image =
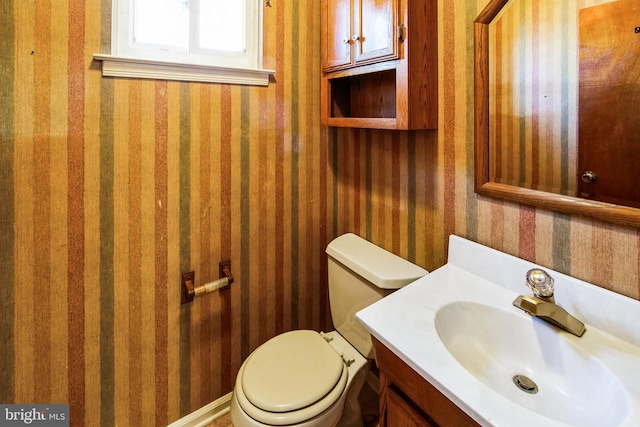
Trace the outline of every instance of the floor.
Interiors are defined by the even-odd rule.
[[[378,423],[378,393],[367,383],[365,383],[359,397],[363,415],[364,427],[377,427]],[[233,427],[229,414],[227,414],[205,427]]]

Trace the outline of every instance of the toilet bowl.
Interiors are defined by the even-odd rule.
[[[323,427],[336,426],[342,417],[341,426],[361,425],[357,397],[365,379],[368,366],[365,358],[335,331],[324,334],[308,330],[297,330],[278,335],[255,350],[243,364],[239,370],[231,403],[231,416],[234,427],[259,427],[289,425],[309,427]]]
[[[234,427],[298,426],[303,427],[350,427],[363,426],[358,396],[369,372],[369,360],[374,358],[370,335],[356,320],[355,313],[397,289],[427,274],[425,270],[349,232],[335,239],[327,246],[329,294],[332,318],[336,331],[325,333],[308,330],[296,330],[283,333],[262,344],[243,363],[238,373],[231,402],[231,417]]]

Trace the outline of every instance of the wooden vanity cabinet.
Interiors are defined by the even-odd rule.
[[[421,414],[413,408],[415,407],[394,390],[393,386],[386,389],[386,424],[380,423],[389,427],[437,427]]]
[[[385,346],[373,337],[377,365],[380,372],[380,412],[379,427],[439,427],[480,427],[477,423]]]
[[[437,108],[438,96],[437,73],[437,0],[321,0],[321,46],[322,68],[321,99],[321,123],[330,126],[390,129],[433,129],[437,127]]]

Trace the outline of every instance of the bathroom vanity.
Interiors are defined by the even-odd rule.
[[[450,236],[447,264],[358,312],[355,316],[369,331],[374,339],[376,359],[380,372],[380,396],[381,426],[439,426],[554,427],[578,425],[582,427],[622,426],[640,426],[640,333],[640,302],[560,273],[458,237]],[[527,272],[543,268],[554,280],[555,304],[585,324],[586,332],[580,336],[567,332],[541,316],[533,316],[513,305],[519,298],[532,292],[526,284]]]
[[[455,427],[478,426],[478,424],[384,345],[374,338],[373,338],[377,364],[380,371],[380,410],[379,427],[405,426],[426,427],[447,426]]]

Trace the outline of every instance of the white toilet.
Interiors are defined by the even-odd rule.
[[[329,295],[332,319],[337,331],[324,333],[308,330],[295,330],[276,336],[259,347],[245,360],[238,373],[231,403],[231,417],[234,427],[279,426],[362,426],[358,396],[368,372],[368,360],[374,357],[370,335],[356,320],[355,313],[397,289],[427,274],[425,270],[353,234],[345,234],[333,240],[327,247]]]

